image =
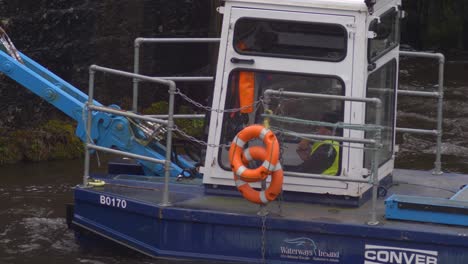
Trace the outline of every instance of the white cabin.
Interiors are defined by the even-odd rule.
[[[379,0],[370,11],[364,0],[226,0],[220,11],[224,14],[213,101],[213,109],[230,109],[239,107],[238,78],[240,72],[252,72],[255,79],[255,96],[257,101],[266,89],[349,96],[360,98],[379,98],[383,104],[382,124],[385,128],[382,133],[383,146],[380,153],[379,180],[391,174],[394,167],[396,98],[398,83],[399,53],[399,25],[401,0]],[[363,144],[353,143],[342,143],[339,160],[339,172],[335,176],[324,175],[317,177],[320,173],[304,172],[312,177],[296,177],[285,172],[283,190],[287,192],[340,195],[360,198],[372,185],[352,181],[368,179],[370,171],[370,154],[363,149]],[[229,144],[237,133],[245,126],[263,122],[263,109],[260,105],[252,113],[211,113],[208,143],[213,146],[207,149],[205,163],[201,170],[204,175],[203,183],[208,187],[234,186],[233,175],[229,163],[228,148],[218,148],[213,145]],[[340,118],[335,122],[355,125],[372,124],[375,117],[373,106],[358,102],[347,102],[320,99],[284,100],[280,98],[274,102],[271,108],[274,112],[292,118],[319,121],[325,113],[334,113]],[[282,167],[294,166],[303,162],[296,153],[296,148],[301,138],[287,136],[279,138],[283,149]],[[303,133],[312,133],[315,127],[271,121],[271,126]],[[344,128],[334,130],[335,136],[351,138],[369,138],[364,131]],[[341,177],[350,181],[331,181],[326,178]]]

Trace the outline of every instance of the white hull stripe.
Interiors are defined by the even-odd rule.
[[[260,199],[262,203],[267,204],[269,202],[266,197],[265,195],[265,191],[261,191],[260,194]]]

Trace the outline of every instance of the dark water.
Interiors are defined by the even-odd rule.
[[[0,168],[0,223],[0,263],[88,263],[92,264],[111,263],[156,263],[146,259],[139,259],[135,262],[133,257],[121,257],[112,252],[87,250],[81,249],[75,241],[73,233],[67,229],[65,218],[65,204],[72,202],[72,195],[71,188],[81,182],[83,162],[79,161],[67,161],[63,162],[54,162],[30,164],[19,164]]]
[[[66,228],[64,204],[72,202],[72,187],[81,182],[83,167],[82,161],[61,161],[55,162],[22,164],[0,167],[0,263],[84,263],[88,264],[141,263],[179,263],[179,261],[170,261],[154,260],[138,255],[129,255],[106,249],[83,249],[75,241],[73,233]],[[468,61],[449,61],[447,65],[446,84],[446,96],[444,116],[443,170],[468,173],[468,99]],[[397,159],[397,166],[406,168],[431,169],[435,158],[435,138],[431,136],[419,136],[408,134],[399,134],[397,138],[401,149]],[[399,97],[399,126],[434,129],[436,125],[436,115],[435,100],[410,97]],[[432,86],[437,81],[437,65],[423,60],[404,60],[401,65],[401,84],[402,88],[419,89]]]
[[[449,58],[446,63],[445,76],[445,91],[443,121],[442,167],[443,171],[452,172],[468,173],[468,59],[458,58],[453,59]],[[436,140],[435,136],[426,136],[404,133],[397,133],[397,142],[400,146],[400,151],[397,155],[396,163],[398,167],[430,170],[434,167]],[[435,99],[402,96],[398,97],[398,118],[397,126],[402,127],[430,129],[436,129],[437,103]],[[431,91],[437,91],[438,64],[431,60],[419,59],[406,59],[401,61],[400,78],[400,89],[405,89]]]

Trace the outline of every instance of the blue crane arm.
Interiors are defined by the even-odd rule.
[[[0,50],[0,71],[35,94],[47,101],[76,121],[80,121],[82,118],[82,113],[87,99],[87,95],[60,78],[25,55],[20,53],[21,57],[25,63],[23,64],[17,61],[2,50]],[[94,103],[97,105],[102,105],[97,102]]]
[[[0,71],[26,88],[50,103],[73,119],[78,123],[76,134],[82,141],[86,142],[86,137],[89,136],[95,144],[103,147],[114,148],[132,153],[151,157],[162,160],[165,159],[165,148],[160,143],[141,139],[144,138],[143,133],[131,123],[128,118],[107,113],[97,112],[93,112],[91,135],[86,135],[85,122],[84,117],[88,96],[75,87],[54,74],[30,58],[23,54],[19,53],[24,64],[21,63],[2,50],[0,48]],[[194,169],[194,163],[182,157],[178,158],[180,166],[176,164],[172,163],[171,168],[171,176],[178,176],[184,173],[184,169]],[[164,167],[160,164],[156,164],[145,161],[138,161],[143,167],[146,174],[151,175],[164,175]],[[95,101],[93,105],[102,106],[99,102]]]

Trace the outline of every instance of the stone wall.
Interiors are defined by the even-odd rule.
[[[459,53],[468,50],[468,1],[458,0],[403,0],[403,7],[408,13],[408,17],[403,21],[402,36],[402,40],[417,49],[424,49],[441,50],[445,52]]]
[[[129,71],[133,71],[133,42],[136,37],[172,37],[176,36],[205,37],[212,35],[209,30],[212,1],[208,0],[92,0],[24,0],[18,1],[0,0],[0,20],[18,49],[83,91],[87,90],[89,64],[95,64]],[[39,98],[3,76],[0,79],[0,127],[2,131],[15,128],[34,126],[53,116],[62,115]],[[204,67],[209,61],[209,48],[196,46],[176,47],[166,45],[157,47],[151,46],[143,47],[142,54],[146,59],[142,63],[142,72],[146,74],[171,74],[192,72]],[[99,100],[106,104],[114,103],[128,107],[131,93],[131,80],[99,76],[97,96]],[[142,101],[157,101],[162,95],[161,90],[143,87],[145,94]]]
[[[154,37],[186,36],[197,37],[217,36],[212,22],[219,18],[213,17],[213,6],[219,5],[218,1],[210,0],[70,0],[24,0],[18,1],[0,0],[0,20],[19,49],[63,78],[83,90],[87,90],[88,67],[91,63],[131,71],[133,63],[133,41],[137,36]],[[404,7],[410,16],[404,21],[402,31],[402,41],[417,49],[463,50],[468,48],[468,14],[468,2],[455,0],[404,0]],[[208,66],[210,49],[216,51],[216,46],[195,45],[189,46],[173,45],[143,46],[142,55],[146,58],[142,63],[142,73],[150,75],[165,75],[199,73],[199,75],[213,75],[213,65]],[[0,80],[0,128],[5,129],[29,126],[33,126],[60,113],[36,96],[2,76]],[[132,81],[100,76],[98,80],[98,100],[106,104],[114,103],[129,107]],[[149,105],[155,101],[164,100],[167,96],[165,90],[143,85],[142,105]],[[205,86],[188,87],[182,83],[181,87],[198,100],[203,101],[211,91]]]

